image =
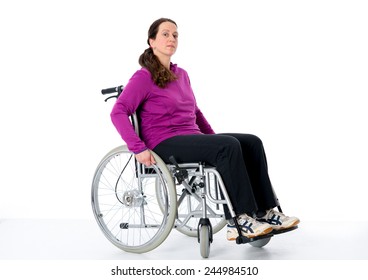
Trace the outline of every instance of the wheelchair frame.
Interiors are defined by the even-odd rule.
[[[200,253],[203,258],[208,258],[210,253],[210,246],[213,241],[213,234],[222,229],[226,224],[223,211],[219,209],[221,204],[226,204],[237,228],[239,235],[236,240],[237,244],[248,243],[255,247],[263,247],[269,242],[273,233],[249,239],[243,236],[224,183],[216,168],[212,166],[206,166],[203,162],[178,164],[174,157],[170,158],[171,163],[166,163],[156,154],[152,152],[156,161],[155,165],[147,167],[137,162],[133,154],[128,149],[125,144],[112,150],[104,156],[97,168],[93,177],[91,199],[93,212],[99,226],[109,241],[122,250],[135,253],[143,253],[154,249],[166,239],[173,227],[188,236],[197,237],[200,244]],[[123,90],[123,86],[102,90],[103,94],[118,92],[117,95],[108,97],[105,101],[113,97],[118,97]],[[137,134],[139,136],[139,128],[137,114],[132,114],[131,120]],[[178,187],[183,188],[179,197]],[[181,206],[186,204],[186,208],[182,211]]]

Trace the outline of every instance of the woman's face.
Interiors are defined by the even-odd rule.
[[[154,54],[159,57],[163,56],[167,56],[171,57],[176,51],[178,44],[178,34],[176,25],[170,22],[164,22],[160,24],[158,32],[155,39],[150,39],[150,44],[153,49]]]

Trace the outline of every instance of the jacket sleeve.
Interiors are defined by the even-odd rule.
[[[135,132],[129,118],[133,113],[137,111],[142,102],[146,99],[149,93],[151,77],[150,79],[150,73],[142,69],[134,74],[125,87],[122,93],[117,100],[114,106],[110,115],[112,122],[116,128],[118,132],[127,145],[129,150],[136,154],[141,152],[147,149],[145,144],[138,136]]]
[[[212,128],[199,108],[196,105],[196,122],[198,126],[202,133],[207,134],[215,134],[214,130]]]

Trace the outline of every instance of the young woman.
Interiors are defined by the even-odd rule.
[[[216,134],[198,107],[192,90],[187,72],[171,62],[171,58],[176,52],[178,45],[178,34],[176,22],[164,17],[153,22],[149,29],[147,42],[149,46],[139,58],[139,62],[142,68],[133,75],[115,104],[111,113],[112,122],[139,162],[147,166],[155,163],[151,150],[157,153],[165,162],[169,162],[168,158],[173,154],[178,162],[197,162],[202,161],[214,166],[221,175],[226,187],[244,236],[250,238],[293,227],[299,223],[299,219],[295,217],[289,217],[273,209],[279,204],[273,189],[268,174],[266,158],[262,142],[257,136],[237,133],[229,134]],[[227,240],[235,240],[238,235],[236,228],[232,223],[228,208],[224,205],[225,215],[229,222],[227,232]],[[135,112],[139,115],[141,137],[137,136],[129,120],[129,116]]]

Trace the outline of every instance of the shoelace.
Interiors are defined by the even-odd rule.
[[[267,214],[265,216],[266,219],[270,219],[271,218],[275,215],[275,217],[280,216],[281,219],[286,217],[283,213],[279,212],[274,211],[276,210],[270,209],[272,210],[269,210]]]
[[[248,216],[242,215],[239,217],[239,221],[241,220],[248,221],[249,224],[250,222],[253,226],[257,226],[261,224],[262,223],[253,218]]]
[[[284,214],[273,210],[274,209],[270,209],[263,219],[265,219],[269,224],[277,226],[281,226],[285,220],[284,218],[286,217]]]

